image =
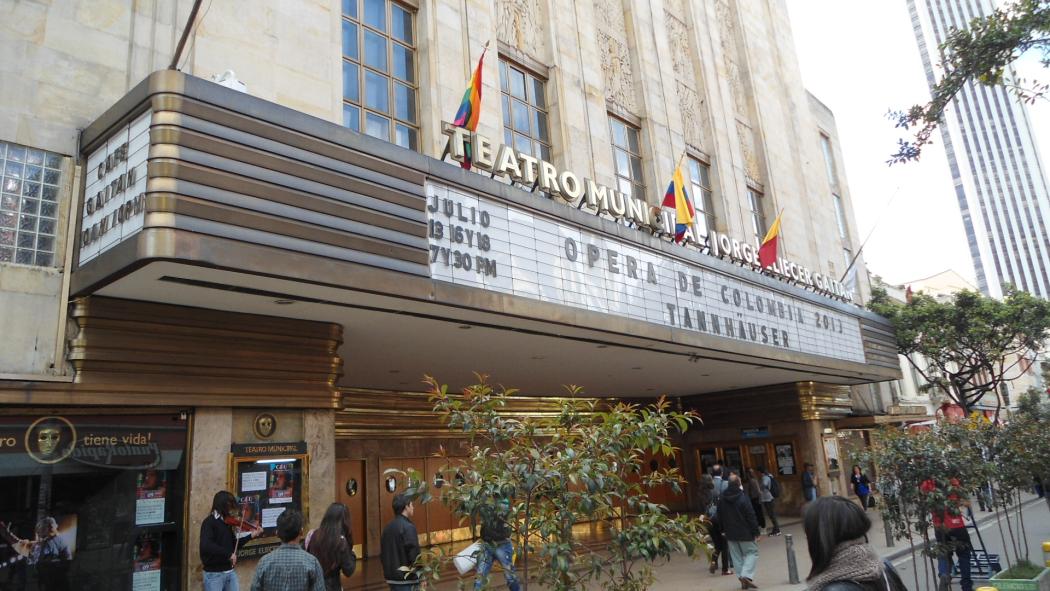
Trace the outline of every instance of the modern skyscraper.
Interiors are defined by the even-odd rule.
[[[946,110],[944,124],[940,127],[979,287],[986,294],[997,296],[1002,293],[1002,284],[1007,283],[1044,298],[1050,297],[1050,238],[1046,228],[1050,215],[1050,196],[1026,108],[1003,87],[966,84]],[[973,18],[989,14],[994,9],[991,0],[908,0],[909,11],[929,85],[933,86],[941,76],[939,48],[953,29],[964,29]]]

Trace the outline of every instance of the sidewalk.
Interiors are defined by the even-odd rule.
[[[801,522],[798,518],[781,518],[783,536],[764,537],[759,540],[760,555],[758,568],[754,581],[763,591],[800,591],[806,588],[804,582],[811,566]],[[708,571],[708,561],[704,558],[692,559],[683,555],[675,555],[672,559],[654,564],[657,580],[651,588],[652,591],[675,591],[686,590],[709,591],[729,591],[741,589],[736,576],[722,576],[719,570],[712,576]],[[869,543],[879,555],[897,563],[910,562],[910,546],[902,540],[897,540],[892,547],[888,546],[881,516],[876,508],[868,511],[873,525],[868,535]],[[356,591],[367,591],[385,589],[378,559],[359,561],[359,572],[349,579],[344,579],[344,588]],[[786,545],[789,535],[793,541],[800,584],[790,585],[787,563]],[[458,580],[453,572],[436,587],[441,591],[456,589]],[[1044,501],[1028,494],[1022,502],[1028,509],[1035,505],[1045,511]],[[497,570],[488,588],[495,590],[506,589],[502,576]],[[974,511],[979,525],[994,519],[994,513]],[[542,587],[532,584],[529,591],[540,591]],[[472,587],[473,577],[466,577],[467,587]],[[909,578],[906,583],[909,589],[914,586]],[[921,550],[916,547],[916,556]]]

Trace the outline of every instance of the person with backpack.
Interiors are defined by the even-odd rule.
[[[728,485],[718,502],[717,517],[725,536],[726,541],[742,589],[758,589],[753,580],[757,565],[759,550],[757,542],[760,537],[759,525],[749,499],[742,489],[739,474],[731,473],[728,479]]]
[[[708,571],[713,575],[718,567],[719,560],[721,560],[721,566],[722,576],[734,574],[730,567],[730,559],[727,544],[717,514],[719,499],[727,487],[727,481],[723,478],[721,465],[716,463],[712,467],[711,473],[712,483],[711,498],[707,510],[707,515],[710,521],[710,535],[714,549]]]
[[[779,497],[781,492],[779,483],[774,477],[768,468],[763,468],[763,473],[760,480],[761,495],[760,499],[763,507],[772,525],[769,531],[768,535],[773,536],[781,535],[779,523],[775,508],[775,501]]]

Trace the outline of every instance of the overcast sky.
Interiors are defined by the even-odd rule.
[[[929,95],[905,0],[786,0],[805,86],[835,113],[848,184],[860,232],[859,242],[874,228],[874,232],[863,251],[869,270],[894,284],[923,278],[951,268],[973,282],[975,276],[940,136],[935,133],[936,144],[925,148],[920,162],[889,167],[885,163],[901,134],[885,116],[886,111],[926,102]],[[1029,110],[1044,159],[1050,147],[1050,103],[1046,101]],[[1025,59],[1020,73],[1025,77],[1050,78],[1035,59]]]

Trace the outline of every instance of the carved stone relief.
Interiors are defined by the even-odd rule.
[[[742,121],[738,120],[736,122],[737,134],[744,162],[745,174],[750,181],[761,184],[763,176],[761,173],[760,166],[755,143],[755,134],[751,127]]]
[[[630,55],[626,44],[613,38],[604,32],[599,30],[598,38],[607,99],[629,111],[635,112],[637,106],[635,84]]]
[[[683,133],[688,144],[701,149],[707,146],[708,130],[708,123],[705,115],[706,109],[698,92],[679,81],[677,85],[677,92],[683,123]]]
[[[626,24],[622,5],[620,0],[596,0],[593,5],[594,10],[598,24],[598,30],[613,36],[617,39],[624,42],[626,41]]]
[[[500,40],[533,56],[540,59],[544,58],[545,43],[543,33],[538,25],[543,19],[539,0],[497,0],[497,35]]]

